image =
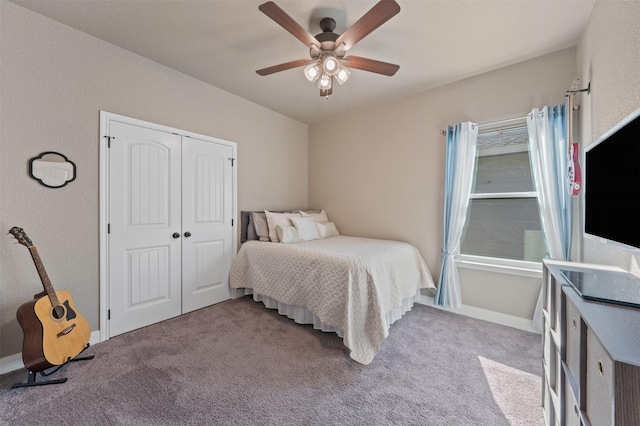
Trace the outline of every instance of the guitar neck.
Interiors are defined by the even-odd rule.
[[[32,247],[28,247],[35,265],[41,281],[45,291],[51,302],[52,306],[56,306],[60,305],[57,296],[49,278],[46,271],[43,263],[35,246],[30,246]]]
[[[573,94],[569,94],[568,105],[568,120],[569,148],[573,142]]]
[[[580,77],[576,77],[573,82],[568,98],[568,122],[569,144],[570,148],[573,143],[574,143],[573,136],[573,96],[577,93],[578,85],[580,81]]]

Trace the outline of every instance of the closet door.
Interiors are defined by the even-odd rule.
[[[111,121],[109,125],[110,144],[109,153],[109,277],[109,289],[110,337],[179,315],[181,310],[181,136],[140,126]]]
[[[184,137],[182,157],[182,312],[186,313],[230,298],[228,280],[231,262],[233,229],[231,225],[233,212],[232,183],[233,178],[231,160],[234,151],[231,146]]]

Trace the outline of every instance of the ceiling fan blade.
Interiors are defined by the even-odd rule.
[[[299,59],[297,60],[291,61],[284,63],[261,69],[257,70],[256,73],[262,76],[264,76],[282,71],[299,67],[300,67],[315,61],[307,59]]]
[[[307,31],[294,20],[272,1],[269,1],[259,6],[259,10],[269,17],[274,21],[281,26],[308,47],[310,48],[313,46],[320,48],[320,43]]]
[[[389,76],[393,76],[399,69],[399,65],[389,63],[356,56],[346,56],[343,60],[346,66],[350,68],[353,68]]]
[[[393,0],[381,0],[366,13],[339,37],[336,41],[336,45],[339,49],[342,43],[346,44],[342,50],[348,50],[359,41],[400,12],[400,6]]]

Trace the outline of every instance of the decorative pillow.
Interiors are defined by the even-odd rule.
[[[280,242],[277,233],[277,225],[286,226],[292,226],[290,219],[291,217],[300,218],[301,216],[300,212],[292,213],[278,213],[270,212],[265,210],[265,214],[267,219],[268,229],[268,233],[269,237],[272,242]]]
[[[280,243],[286,243],[284,244],[292,243],[296,243],[300,242],[300,238],[299,238],[297,230],[294,226],[288,226],[276,225],[276,229]]]
[[[260,241],[267,242],[271,241],[269,235],[269,230],[266,216],[264,212],[253,212],[251,215],[254,228],[255,232],[257,236]]]
[[[318,229],[318,233],[322,239],[334,236],[338,236],[340,235],[334,223],[332,222],[328,222],[326,223],[316,223],[317,229]]]
[[[320,238],[316,224],[313,218],[307,217],[302,218],[291,218],[291,222],[292,222],[296,230],[301,241],[306,241],[315,240]]]
[[[320,213],[314,212],[307,212],[301,211],[302,217],[308,217],[313,218],[314,221],[318,223],[324,223],[329,221],[327,216],[324,210],[323,209]]]

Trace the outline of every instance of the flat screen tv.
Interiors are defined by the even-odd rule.
[[[584,212],[585,236],[594,237],[605,243],[610,243],[628,250],[640,252],[640,108],[591,144],[585,151],[584,174]]]

